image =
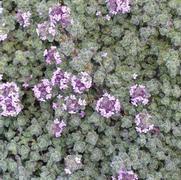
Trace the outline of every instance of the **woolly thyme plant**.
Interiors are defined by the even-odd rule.
[[[181,50],[181,23],[180,19],[181,13],[181,4],[179,0],[133,0],[66,0],[62,1],[48,0],[1,0],[0,5],[0,137],[0,179],[7,180],[38,180],[105,180],[109,179],[120,180],[128,179],[133,180],[139,179],[148,180],[180,180],[181,118],[180,98],[181,94],[181,73],[180,68]]]

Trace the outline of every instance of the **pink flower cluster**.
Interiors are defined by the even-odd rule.
[[[70,8],[64,5],[56,4],[58,5],[56,5],[49,9],[49,14],[50,22],[54,24],[55,26],[57,23],[62,25],[62,27],[66,27],[71,23],[70,12]]]
[[[8,83],[4,83],[0,84],[0,114],[3,116],[15,116],[19,114],[22,109],[22,105],[19,98],[19,89],[15,83],[13,82],[6,82]]]
[[[36,31],[41,40],[45,40],[47,39],[49,35],[53,37],[56,35],[56,31],[55,26],[51,23],[47,21],[44,22],[37,25]]]
[[[53,60],[54,62],[55,60],[56,64],[60,64],[62,62],[60,56],[59,52],[57,50],[56,46],[51,46],[51,48],[47,50],[47,48],[44,52],[44,57],[47,64],[52,64]]]
[[[131,87],[129,92],[131,97],[131,103],[136,106],[139,104],[143,104],[146,105],[149,101],[150,96],[151,96],[147,90],[145,86],[141,85],[136,85],[138,84],[134,85]]]
[[[150,121],[151,115],[146,112],[142,112],[138,114],[137,114],[135,118],[136,128],[137,132],[142,133],[146,133],[154,129],[154,125],[150,123]]]
[[[63,120],[61,121],[60,121],[57,119],[56,118],[53,122],[52,127],[51,125],[51,130],[52,134],[56,137],[60,137],[62,133],[66,126],[66,125]]]
[[[121,105],[118,99],[117,99],[113,96],[107,93],[106,93],[97,101],[96,106],[96,111],[100,113],[103,117],[108,118],[113,117],[111,116],[115,115],[119,114],[121,109]]]
[[[86,103],[86,101],[85,100],[75,96],[76,95],[72,95],[68,96],[64,98],[63,109],[69,113],[72,114],[80,113],[81,111],[85,109]]]
[[[91,87],[92,83],[92,79],[90,75],[89,74],[85,72],[82,72],[80,73],[76,76],[74,75],[71,80],[71,84],[75,93],[81,94],[86,90],[87,90]]]
[[[116,178],[114,177],[112,177],[112,180],[138,180],[138,176],[132,171],[130,171],[132,170],[128,171],[124,169],[120,169]]]
[[[52,85],[55,86],[55,85],[59,87],[61,91],[62,90],[67,89],[69,85],[70,82],[71,74],[67,72],[65,72],[59,68],[57,68],[57,69],[53,74],[52,78],[51,79]]]
[[[24,27],[28,27],[30,25],[30,21],[31,13],[29,11],[25,12],[21,11],[23,10],[18,10],[17,14],[16,15],[17,22],[22,26]]]
[[[46,21],[37,25],[36,31],[41,40],[46,40],[48,37],[49,36],[55,37],[56,33],[56,26],[57,24],[61,24],[63,28],[68,26],[71,22],[70,12],[70,8],[64,5],[57,4],[50,8],[49,9],[49,21]]]
[[[127,13],[130,11],[130,0],[106,0],[107,6],[109,10],[109,13],[112,15],[114,15],[122,13],[122,14]]]
[[[41,82],[34,86],[33,89],[35,97],[40,101],[41,101],[45,102],[46,100],[51,99],[52,95],[52,87],[51,82],[47,79],[42,79]]]

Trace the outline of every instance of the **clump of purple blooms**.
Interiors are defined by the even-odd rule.
[[[46,49],[44,52],[44,54],[45,60],[47,64],[52,64],[53,61],[57,62],[56,63],[56,64],[60,64],[62,62],[60,56],[59,52],[57,50],[56,46],[51,46],[51,48],[50,49]]]
[[[57,68],[57,69],[53,74],[53,75],[51,79],[52,85],[55,86],[55,85],[59,87],[61,91],[62,90],[67,89],[69,85],[71,76],[71,73],[65,72],[59,68]]]
[[[43,101],[44,102],[52,97],[52,89],[51,82],[47,79],[42,79],[41,82],[34,86],[33,89],[35,97],[40,101]]]
[[[114,177],[112,177],[112,180],[138,180],[138,177],[132,170],[128,171],[124,169],[120,169],[116,178]]]
[[[75,96],[75,95],[72,95],[68,96],[64,98],[63,109],[68,112],[68,113],[73,114],[79,113],[84,110],[86,105],[86,101],[83,99]]]
[[[149,92],[147,91],[146,87],[142,85],[136,85],[138,84],[134,85],[131,87],[129,92],[131,97],[131,103],[136,106],[139,104],[143,104],[146,105],[149,101],[150,96],[151,96]]]
[[[113,117],[111,116],[115,115],[119,114],[121,109],[121,105],[118,99],[117,99],[113,96],[107,93],[106,93],[97,101],[96,106],[96,111],[100,113],[103,117],[108,118]]]
[[[8,83],[4,83],[0,84],[0,114],[3,116],[15,116],[19,114],[22,109],[22,105],[19,98],[19,89],[15,83],[13,82],[6,82]]]
[[[49,35],[53,37],[56,35],[56,29],[54,25],[47,21],[44,22],[37,25],[36,31],[41,40],[45,40],[47,39]]]
[[[16,19],[19,24],[24,27],[24,28],[29,26],[30,25],[30,21],[31,13],[29,11],[25,12],[21,11],[23,10],[18,10],[17,14],[16,15]]]
[[[138,114],[137,114],[135,118],[136,127],[136,131],[140,133],[146,133],[154,129],[154,125],[150,123],[150,121],[151,115],[146,112],[142,112]]]
[[[70,12],[70,8],[64,5],[63,5],[58,4],[54,6],[49,9],[49,14],[50,22],[56,25],[57,24],[61,24],[63,28],[64,27],[67,27],[71,22]]]
[[[91,87],[92,83],[92,79],[90,75],[86,72],[82,72],[80,73],[76,76],[74,75],[71,79],[71,84],[75,93],[81,94],[86,90],[87,90]]]
[[[130,0],[106,0],[107,6],[109,10],[109,13],[112,15],[114,15],[122,13],[122,14],[127,13],[130,11]]]
[[[66,126],[66,125],[63,120],[61,121],[60,121],[57,119],[56,118],[53,122],[52,127],[51,125],[51,130],[52,134],[56,137],[60,137],[63,131]]]

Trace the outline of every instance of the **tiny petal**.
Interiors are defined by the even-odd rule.
[[[105,18],[106,20],[110,21],[111,17],[110,15],[106,15]]]
[[[66,168],[64,170],[66,174],[72,174],[70,170]]]
[[[3,74],[0,74],[0,82],[3,78]]]

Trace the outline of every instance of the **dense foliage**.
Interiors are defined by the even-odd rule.
[[[24,180],[67,180],[97,180],[116,179],[123,177],[126,173],[139,179],[156,180],[180,180],[181,174],[181,69],[181,0],[131,0],[129,5],[125,5],[126,9],[115,10],[115,5],[103,0],[3,0],[0,4],[0,72],[2,76],[0,87],[0,178],[7,180],[15,179]],[[3,94],[5,88],[11,82],[15,89],[10,89],[7,94]],[[61,14],[61,19],[57,14]]]

